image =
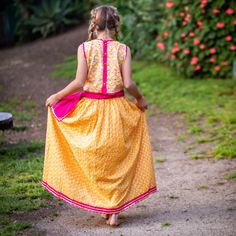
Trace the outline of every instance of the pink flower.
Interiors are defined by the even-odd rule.
[[[169,32],[165,31],[167,32],[164,32],[164,36],[167,38],[169,36]]]
[[[187,40],[190,38],[186,37],[184,39],[185,41],[189,41]]]
[[[184,20],[183,22],[182,20],[182,25],[184,25],[184,27],[187,23],[188,22]]]
[[[156,48],[159,48],[161,50],[165,50],[165,46],[163,42],[158,42],[156,46],[158,47]]]
[[[230,15],[234,13],[234,10],[232,8],[228,8],[225,12],[226,12],[226,14]]]
[[[176,56],[172,54],[171,57],[171,59],[174,59],[172,60],[176,59]]]
[[[212,10],[213,14],[219,14],[220,12],[220,10],[218,9],[214,9]]]
[[[166,3],[166,7],[168,8],[172,8],[174,5],[175,4],[171,1],[167,2]]]
[[[191,61],[191,65],[193,65],[197,64],[199,59],[197,58],[199,57],[192,57]]]
[[[194,32],[190,32],[189,35],[190,37],[194,37],[195,33],[194,35]]]
[[[230,35],[229,35],[225,37],[226,42],[227,41],[231,41],[232,40],[232,36]]]
[[[201,0],[201,3],[200,8],[204,8],[206,5],[208,1],[206,0]]]
[[[204,48],[205,50],[205,45],[204,44],[200,44],[199,47],[199,48],[203,50]]]
[[[232,51],[236,51],[236,46],[234,45],[230,45],[230,50]]]
[[[173,53],[175,53],[179,51],[180,49],[178,47],[174,47],[171,51]]]
[[[189,20],[191,18],[191,14],[188,13],[186,16],[186,20]]]
[[[183,38],[187,35],[184,33],[182,33],[181,36]]]
[[[200,43],[200,40],[198,39],[194,39],[193,42],[196,46],[197,45]]]
[[[201,28],[203,23],[202,22],[200,19],[198,22],[197,20],[197,24],[199,28]]]
[[[218,22],[216,25],[217,28],[224,28],[225,24],[222,22]]]
[[[193,71],[197,71],[201,69],[201,67],[202,66],[198,65],[194,67],[193,70]]]
[[[233,24],[236,25],[236,20],[233,20]]]
[[[189,55],[190,51],[189,49],[185,49],[184,51],[183,49],[183,54],[187,55],[188,53]]]
[[[220,64],[227,66],[225,65],[229,65],[229,62],[227,61],[224,61]]]
[[[184,12],[180,12],[180,16],[182,17],[186,14]]]
[[[216,61],[214,57],[212,57],[211,59],[210,57],[210,62],[212,63],[216,63],[214,62]]]
[[[216,53],[216,49],[214,48],[212,48],[209,50],[211,54],[215,54]]]
[[[219,66],[215,66],[214,69],[216,71],[220,71],[221,67]]]

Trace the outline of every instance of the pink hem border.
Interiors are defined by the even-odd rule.
[[[82,203],[70,198],[64,194],[56,190],[49,185],[49,184],[42,180],[41,182],[43,187],[56,197],[63,200],[68,203],[80,208],[84,210],[99,213],[118,213],[125,210],[134,205],[142,200],[146,199],[150,194],[157,192],[157,186],[155,186],[151,188],[147,191],[135,198],[131,200],[116,208],[108,208],[98,207],[87,204]]]

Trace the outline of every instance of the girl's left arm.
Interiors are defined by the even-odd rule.
[[[48,106],[48,105],[52,106],[60,100],[66,96],[75,92],[82,90],[85,82],[87,78],[87,73],[88,71],[87,64],[86,60],[84,56],[82,45],[81,44],[78,48],[77,55],[77,67],[76,76],[74,80],[63,89],[56,93],[52,95],[46,100],[45,105]]]

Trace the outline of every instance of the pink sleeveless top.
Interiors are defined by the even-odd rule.
[[[90,41],[87,41],[82,44],[84,52],[84,56],[87,62],[88,68],[88,76],[85,82],[84,86],[84,90],[94,92],[106,94],[109,93],[114,93],[123,90],[123,83],[121,71],[121,66],[126,57],[127,53],[127,45],[114,40],[95,39]]]

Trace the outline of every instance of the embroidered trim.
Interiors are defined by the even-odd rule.
[[[83,49],[84,57],[86,60],[86,55],[84,42],[82,45]]]
[[[83,203],[70,198],[64,194],[56,190],[49,185],[49,184],[42,180],[41,182],[43,187],[56,197],[65,201],[71,204],[84,210],[100,213],[117,213],[125,210],[148,197],[149,195],[158,191],[157,188],[157,186],[155,186],[151,188],[147,191],[135,198],[129,201],[118,207],[114,208],[108,208],[98,207]]]

